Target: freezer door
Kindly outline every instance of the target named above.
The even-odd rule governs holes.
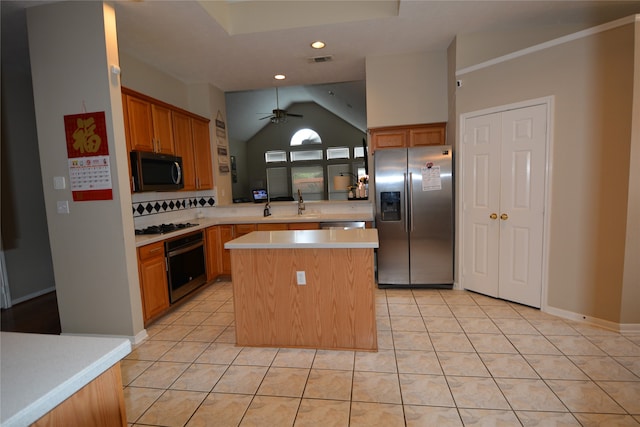
[[[374,157],[374,165],[375,171],[374,178],[376,193],[376,226],[379,238],[379,247],[377,252],[378,285],[409,285],[409,253],[406,214],[407,203],[406,194],[406,181],[407,153],[406,149],[377,150]]]
[[[414,147],[408,150],[408,171],[410,183],[409,212],[409,225],[410,281],[412,285],[447,285],[453,283],[453,217],[452,152],[450,146]]]

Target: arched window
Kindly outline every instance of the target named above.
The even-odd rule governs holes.
[[[321,144],[322,142],[320,137],[317,132],[313,130],[308,128],[304,128],[296,132],[292,137],[290,142],[290,146],[295,146],[311,144]]]

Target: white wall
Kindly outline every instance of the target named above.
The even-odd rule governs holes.
[[[446,122],[448,115],[447,88],[447,53],[443,51],[434,53],[421,53],[368,57],[366,59],[366,81],[367,127],[371,128],[397,125]]]
[[[119,79],[109,71],[111,65],[118,65],[118,53],[114,11],[111,6],[98,2],[62,2],[33,7],[27,11],[31,64],[45,203],[49,230],[61,323],[63,333],[115,335],[133,337],[144,334],[138,276],[123,117]],[[69,177],[63,119],[65,115],[81,113],[85,107],[87,112],[105,111],[114,200],[73,202],[70,189],[54,190],[52,184],[54,176]],[[70,214],[57,214],[55,203],[60,200],[69,200]]]

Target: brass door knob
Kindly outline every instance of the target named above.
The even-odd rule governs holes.
[[[501,214],[500,219],[502,220],[506,220],[508,219],[508,215],[506,213],[502,213],[504,214]]]
[[[492,213],[491,215],[490,213],[490,219],[494,220],[497,219],[497,215],[496,213]]]

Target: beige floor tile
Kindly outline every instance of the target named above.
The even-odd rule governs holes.
[[[599,427],[604,426],[627,427],[637,427],[639,422],[629,415],[605,414],[583,414],[579,413],[574,415],[579,421],[583,427]]]
[[[264,366],[230,366],[225,372],[213,389],[214,392],[219,393],[230,393],[255,394],[263,379],[266,373],[268,368]]]
[[[144,388],[132,387],[124,387],[124,396],[127,422],[132,423],[138,420],[138,419],[161,395],[165,391],[162,389]]]
[[[455,333],[459,333],[463,332],[462,328],[458,322],[455,318],[443,317],[424,317],[424,322],[426,326],[429,333],[448,332]]]
[[[196,312],[205,312],[210,313],[219,309],[224,303],[224,301],[212,300],[202,300],[198,304],[191,308],[191,311]]]
[[[160,361],[183,362],[192,362],[198,358],[209,345],[208,343],[198,342],[179,342],[160,358]]]
[[[425,351],[433,350],[433,346],[428,334],[424,332],[412,332],[392,331],[394,346],[396,349],[413,350],[427,350]]]
[[[495,325],[491,319],[475,318],[459,318],[457,320],[463,329],[466,333],[491,334],[500,334],[502,333],[499,328]]]
[[[529,335],[507,334],[506,336],[521,354],[540,355],[561,355],[561,353],[548,339],[541,335]]]
[[[467,336],[478,353],[517,353],[516,349],[504,335],[500,334],[473,334],[467,333]]]
[[[249,347],[244,347],[232,363],[235,365],[243,365],[266,366],[270,366],[274,359],[279,349],[275,348]]]
[[[171,324],[166,327],[152,338],[152,340],[180,341],[192,331],[196,327],[192,325],[179,325]]]
[[[400,404],[402,401],[400,394],[400,388],[397,373],[366,372],[356,371],[353,376],[352,395],[351,397],[352,401]]]
[[[272,363],[272,366],[278,367],[301,368],[309,368],[312,366],[314,358],[316,354],[316,350],[312,349],[281,348],[279,349],[275,358]]]
[[[412,294],[404,291],[406,290],[388,290],[386,299],[388,304],[416,304],[415,300]]]
[[[439,360],[445,375],[464,376],[490,377],[490,374],[478,354],[469,352],[465,353],[457,352],[437,352],[437,356]]]
[[[580,427],[581,425],[572,414],[568,413],[533,411],[516,411],[516,414],[522,423],[524,427]]]
[[[316,369],[345,370],[349,371],[353,370],[355,358],[355,351],[349,351],[323,350],[317,350],[312,367]]]
[[[191,325],[196,326],[202,323],[210,314],[206,312],[194,311],[189,311],[179,318],[172,323],[175,325]]]
[[[460,305],[467,305],[478,306],[474,300],[471,296],[467,294],[463,291],[456,291],[452,290],[452,292],[442,292],[441,295],[445,301],[449,306]]]
[[[241,427],[287,426],[292,426],[300,403],[300,399],[284,397],[260,396],[255,396],[248,408],[245,415],[240,424]]]
[[[430,337],[436,352],[476,352],[465,334],[447,333],[429,333]]]
[[[521,318],[521,315],[515,310],[511,307],[507,305],[486,305],[481,308],[490,319],[508,318]]]
[[[227,369],[227,365],[199,364],[193,364],[188,367],[176,381],[171,385],[170,389],[207,392],[211,391],[217,382],[222,376]]]
[[[204,325],[210,325],[227,326],[231,325],[234,321],[234,313],[220,313],[216,312],[210,315],[201,323]]]
[[[202,363],[223,364],[230,365],[242,349],[242,347],[237,347],[233,344],[219,343],[212,343],[196,360],[197,363]]]
[[[443,372],[435,352],[431,351],[399,350],[396,350],[396,360],[399,373],[427,374],[442,375]]]
[[[594,344],[609,355],[612,356],[621,356],[640,357],[640,346],[623,336],[591,336],[587,338]]]
[[[299,407],[294,426],[298,427],[349,427],[350,402],[346,401],[327,400],[315,399],[302,399],[301,403]]]
[[[376,352],[355,352],[355,362],[354,369],[357,371],[368,371],[394,373],[397,372],[397,365],[395,357],[395,352],[392,350],[379,350]]]
[[[137,423],[175,427],[180,427],[184,426],[191,416],[206,397],[208,393],[174,390],[167,390],[162,395],[139,419]]]
[[[242,419],[254,396],[249,395],[214,393],[210,393],[193,415],[185,427],[237,427]]]
[[[546,338],[560,350],[564,355],[580,355],[603,356],[606,354],[583,336],[566,336],[546,335]]]
[[[394,349],[393,335],[391,330],[385,331],[378,330],[377,341],[378,345],[378,349],[382,350],[386,349],[390,350]]]
[[[390,331],[391,329],[391,322],[389,317],[388,316],[378,316],[380,315],[376,316],[376,324],[378,332],[383,331]]]
[[[511,406],[514,410],[531,411],[542,411],[563,412],[568,410],[562,403],[542,380],[530,379],[496,378],[496,382]]]
[[[124,358],[128,360],[140,360],[155,361],[159,359],[168,351],[178,343],[175,341],[162,341],[148,340],[134,348],[130,354]]]
[[[445,301],[439,293],[414,293],[414,299],[418,305],[446,305]]]
[[[587,375],[593,380],[610,381],[640,381],[638,377],[614,359],[607,356],[568,356],[571,361]]]
[[[640,356],[636,357],[626,357],[614,357],[614,359],[624,366],[633,373],[640,378]]]
[[[599,387],[594,382],[588,381],[556,380],[546,380],[547,384],[571,412],[607,413],[616,414],[624,413],[624,410]]]
[[[573,328],[565,322],[561,320],[539,319],[534,319],[529,321],[539,332],[545,335],[580,335],[578,331]]]
[[[407,316],[403,316],[391,315],[390,317],[391,327],[393,331],[403,331],[426,332],[426,328],[422,317],[420,316],[415,317]]]
[[[495,409],[505,410],[510,408],[497,385],[492,378],[466,377],[457,377],[447,376],[446,378],[457,407],[462,408]],[[468,423],[463,416],[463,422]]]
[[[589,379],[569,358],[563,355],[525,355],[523,356],[536,371],[541,378],[546,379],[584,380]]]
[[[640,415],[640,381],[635,381],[631,382],[627,381],[598,381],[597,384],[622,407],[631,414]]]
[[[303,396],[305,398],[329,399],[338,400],[350,400],[351,394],[353,372],[340,370],[312,369],[309,376]]]
[[[476,305],[451,305],[450,307],[453,313],[456,318],[488,318],[487,314],[483,310],[483,309]]]
[[[454,407],[455,404],[444,376],[438,375],[399,374],[402,397],[402,402],[406,405],[422,405],[448,407]]]
[[[195,327],[192,331],[183,338],[184,341],[194,341],[210,343],[216,340],[216,338],[224,332],[225,328],[224,326],[214,325],[200,325]]]
[[[121,367],[122,377],[122,381],[124,386],[128,385],[143,372],[154,363],[151,361],[144,361],[123,359],[120,363]]]
[[[454,408],[446,408],[426,406],[421,406],[405,405],[404,408],[406,423],[406,427],[423,427],[427,426],[448,427],[462,427],[463,425],[457,410]]]
[[[138,387],[160,388],[167,389],[188,367],[190,363],[168,362],[155,362],[131,383],[131,386]]]
[[[413,302],[410,304],[400,304],[388,303],[388,311],[390,316],[417,316],[417,317],[421,316],[420,312],[417,305]]]
[[[302,397],[309,373],[310,369],[306,368],[292,368],[270,367],[259,388],[257,394],[262,395],[299,398]]]
[[[484,353],[479,355],[494,378],[509,378],[532,379],[538,379],[539,377],[535,371],[521,355],[517,354],[494,354]]]
[[[405,425],[402,405],[386,404],[382,403],[352,402],[351,406],[350,423],[350,427],[404,427]]]
[[[482,427],[508,427],[521,425],[520,424],[517,417],[514,412],[503,410],[468,409],[460,409],[460,414],[465,426]]]
[[[539,333],[526,319],[522,319],[497,318],[493,320],[497,327],[506,335],[539,335]]]
[[[220,343],[225,343],[234,344],[236,343],[236,339],[235,328],[232,326],[228,326],[215,340],[215,342]]]
[[[454,318],[453,314],[450,308],[446,304],[442,303],[443,304],[421,304],[418,306],[421,314],[424,317],[437,317]]]

